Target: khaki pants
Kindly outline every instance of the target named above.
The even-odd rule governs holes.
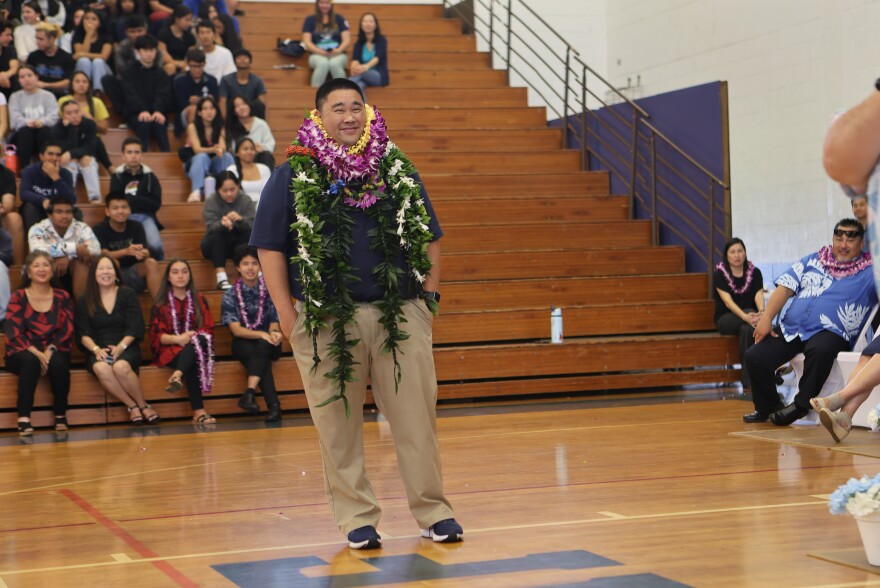
[[[395,394],[393,361],[390,354],[381,350],[387,332],[379,322],[381,314],[376,305],[358,302],[354,322],[347,327],[349,339],[361,340],[352,350],[355,362],[354,382],[347,383],[346,392],[351,408],[351,417],[347,420],[343,404],[340,400],[319,408],[318,404],[336,394],[333,382],[323,376],[336,365],[327,354],[332,321],[318,334],[318,351],[322,360],[313,375],[313,344],[304,327],[303,314],[299,314],[291,336],[291,342],[303,382],[312,417],[318,433],[325,475],[325,490],[334,519],[343,534],[367,525],[378,526],[381,511],[364,469],[363,434],[363,408],[367,383],[371,383],[375,401],[390,425],[396,448],[398,465],[406,490],[410,510],[420,527],[427,528],[437,522],[454,516],[450,505],[444,496],[435,415],[437,387],[432,350],[432,316],[422,299],[404,301],[403,310],[406,321],[401,327],[410,337],[402,342],[398,358],[402,373],[399,392]]]

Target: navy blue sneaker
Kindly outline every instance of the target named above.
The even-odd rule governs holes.
[[[451,543],[463,540],[463,528],[457,523],[455,519],[445,519],[434,524],[428,529],[421,529],[421,535],[425,538],[431,538],[434,542],[441,543]]]
[[[381,547],[381,538],[376,529],[371,524],[354,530],[347,535],[350,548],[359,550],[368,549],[376,549]]]

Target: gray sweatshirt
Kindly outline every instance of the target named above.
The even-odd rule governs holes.
[[[230,204],[223,200],[216,192],[206,199],[203,209],[203,216],[207,232],[224,231],[228,230],[221,223],[221,218],[233,210],[244,218],[235,224],[235,228],[239,230],[248,230],[253,226],[256,210],[256,206],[253,200],[240,189],[234,201]]]
[[[50,127],[59,121],[59,108],[55,96],[47,90],[40,89],[31,94],[21,89],[11,94],[9,101],[9,110],[10,126],[12,130],[16,131],[25,126],[29,120],[43,120],[43,127]]]

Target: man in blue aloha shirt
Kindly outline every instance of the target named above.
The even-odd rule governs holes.
[[[857,219],[843,219],[836,224],[832,243],[796,262],[776,280],[777,287],[767,303],[764,314],[755,329],[755,344],[747,351],[745,359],[750,374],[755,411],[744,416],[743,420],[748,423],[771,421],[774,425],[786,426],[807,415],[811,409],[810,400],[819,394],[829,374],[838,353],[850,349],[878,300],[873,278],[871,253],[862,253],[864,229]],[[774,379],[774,370],[799,353],[805,354],[804,372],[798,384],[799,390],[793,402],[786,407],[780,402]],[[792,297],[792,302],[774,331],[771,323]]]

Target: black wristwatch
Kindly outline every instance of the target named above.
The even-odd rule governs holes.
[[[875,84],[874,85],[876,90],[880,91],[880,78],[878,78],[875,82]]]
[[[420,296],[426,300],[432,300],[439,304],[441,297],[440,293],[436,291],[423,291]]]

